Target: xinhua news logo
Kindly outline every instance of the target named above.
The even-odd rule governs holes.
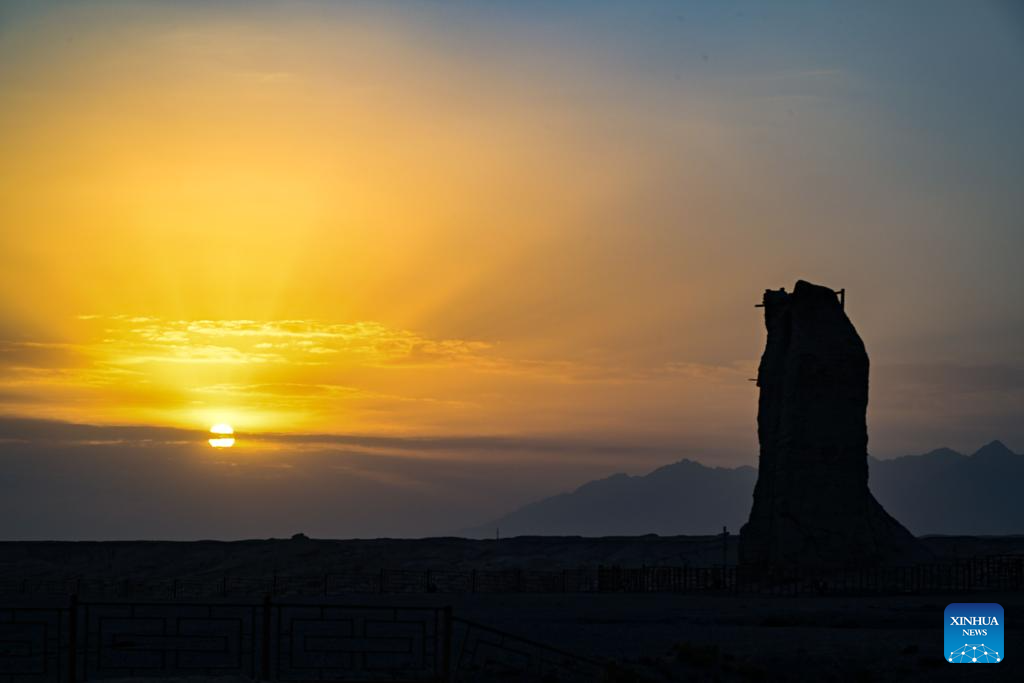
[[[1004,657],[1004,612],[1002,607],[995,603],[952,603],[945,608],[944,645],[944,657],[948,663],[1000,663]]]

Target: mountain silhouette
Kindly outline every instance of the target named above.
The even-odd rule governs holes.
[[[644,476],[615,475],[586,483],[570,493],[563,493],[525,506],[491,523],[464,532],[471,537],[493,537],[497,527],[503,536],[524,535],[580,535],[585,536],[657,534],[661,535],[698,534],[720,531],[723,524],[736,531],[747,518],[750,498],[758,473],[754,467],[711,468],[690,460],[683,460],[655,470]]]
[[[748,519],[757,472],[753,467],[724,468],[708,467],[692,460],[681,460],[639,477],[619,474],[586,483],[575,490],[528,504],[487,524],[462,531],[462,536],[492,538],[498,528],[502,536],[532,535],[572,535],[589,536],[657,534],[670,535],[719,533],[724,525],[734,532]],[[869,485],[878,502],[914,534],[975,535],[1024,533],[1024,506],[1019,505],[1019,481],[1024,480],[1024,455],[1015,454],[1000,441],[992,441],[969,456],[947,448],[885,460],[869,457]]]
[[[1024,456],[1016,454],[999,441],[992,441],[968,457],[948,449],[941,449],[922,455],[883,461],[871,459],[869,485],[886,508],[916,534],[964,534],[979,535],[1024,533],[1024,509],[1019,500],[1019,483],[1024,475]]]

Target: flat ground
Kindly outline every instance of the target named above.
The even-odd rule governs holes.
[[[331,601],[353,604],[452,605],[455,615],[580,654],[612,659],[650,675],[652,680],[724,681],[881,681],[1024,680],[1024,626],[1024,593],[871,597],[773,597],[655,594],[362,594],[333,597]],[[0,543],[0,577],[27,576],[50,578],[76,576],[149,579],[230,573],[250,576],[375,568],[434,569],[554,568],[601,564],[697,564],[701,554],[721,558],[721,545],[710,545],[713,537],[657,537],[585,539],[536,537],[493,541],[446,539],[353,541],[275,540],[228,543]],[[949,602],[999,602],[1006,612],[1006,662],[967,669],[943,661],[943,610]],[[944,559],[1021,552],[1024,542],[1019,538],[944,538],[926,541]]]
[[[668,594],[484,595],[429,595],[401,596],[404,605],[452,605],[455,614],[576,653],[618,660],[663,680],[714,681],[883,681],[1024,680],[1024,627],[1013,626],[1024,623],[1024,594],[982,594],[971,595],[837,598],[694,596]],[[1005,608],[1008,659],[1001,663],[968,670],[943,660],[943,611],[950,602],[997,602]],[[361,596],[351,596],[361,604],[393,604],[396,596]]]
[[[614,659],[652,681],[797,681],[866,683],[873,681],[1024,681],[1024,629],[1013,625],[1024,623],[1024,595],[940,596],[842,599],[798,598],[689,597],[676,595],[594,594],[576,595],[359,596],[359,604],[452,605],[456,614],[580,654]],[[1003,604],[1007,623],[1006,662],[976,667],[948,664],[943,659],[942,623],[945,604],[975,600]],[[181,679],[183,683],[198,683],[198,679]]]
[[[512,568],[547,570],[599,565],[676,565],[708,566],[722,563],[721,536],[647,536],[633,537],[519,537],[497,540],[476,540],[451,538],[350,540],[274,539],[227,542],[211,541],[179,542],[147,541],[87,542],[0,542],[0,577],[63,578],[68,577],[158,579],[229,574],[239,576],[264,577],[274,573],[304,575],[333,571],[393,569],[436,570],[501,569]],[[1024,552],[1024,536],[996,537],[924,537],[924,541],[939,560]],[[727,562],[735,563],[736,535],[730,535],[726,554]]]

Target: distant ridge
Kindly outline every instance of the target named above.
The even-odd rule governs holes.
[[[476,538],[493,537],[497,528],[504,537],[523,535],[571,535],[590,536],[655,534],[670,535],[719,533],[724,525],[735,533],[748,517],[757,472],[754,467],[711,468],[689,459],[661,467],[641,477],[619,474],[586,483],[574,490],[529,504],[484,525],[464,530],[461,535]],[[968,456],[947,448],[886,460],[869,457],[869,485],[879,502],[914,534],[984,535],[1024,533],[1024,505],[1020,504],[1020,482],[1024,480],[1024,455],[1015,454],[1000,441],[992,441]]]
[[[657,534],[661,535],[702,534],[720,531],[723,524],[736,531],[745,519],[757,471],[753,467],[727,468],[710,468],[690,460],[684,460],[655,470],[644,476],[615,475],[586,483],[570,493],[563,493],[525,506],[493,522],[464,532],[471,537],[493,537],[497,527],[503,536],[526,535],[578,535],[585,536]]]
[[[939,449],[926,454],[883,461],[870,460],[870,485],[887,510],[916,534],[987,535],[1024,533],[1024,507],[1021,503],[1021,483],[1024,479],[1024,456],[1014,453],[1000,441],[991,441],[969,457],[948,449]]]

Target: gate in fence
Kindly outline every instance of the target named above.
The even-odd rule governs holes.
[[[239,604],[78,602],[73,598],[67,607],[0,607],[0,683],[57,683],[124,678],[236,675],[276,681],[483,681],[519,676],[554,681],[598,681],[603,665],[539,643],[452,616],[450,608],[364,606],[278,603],[266,598],[262,604]]]

